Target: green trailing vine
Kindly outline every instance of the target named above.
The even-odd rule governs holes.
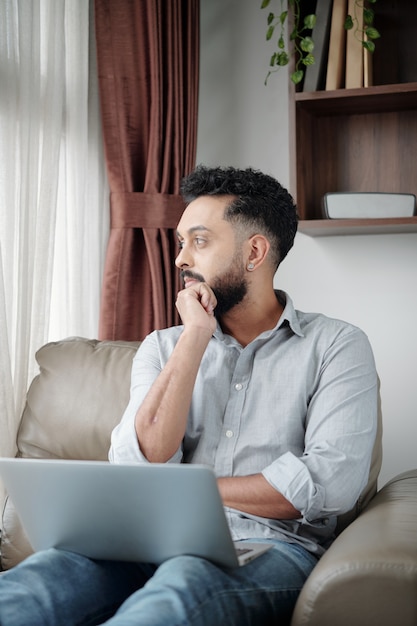
[[[371,53],[373,53],[375,49],[375,45],[374,41],[380,37],[380,33],[373,25],[375,14],[375,12],[373,8],[365,6],[364,2],[360,0],[355,0],[354,15],[348,14],[345,21],[344,26],[346,30],[350,30],[355,27],[355,35],[361,42],[363,47]],[[360,23],[358,15],[359,11],[363,11],[363,27],[360,27]],[[367,0],[371,4],[375,4],[378,0]]]
[[[277,42],[277,49],[272,55],[270,59],[270,69],[265,80],[266,85],[270,75],[281,67],[287,66],[290,60],[290,54],[287,48],[286,25],[288,22],[288,11],[292,8],[294,26],[289,38],[293,44],[293,48],[296,60],[295,70],[291,75],[291,79],[296,85],[300,82],[304,75],[304,70],[302,66],[312,65],[315,62],[313,52],[315,46],[310,34],[316,22],[316,15],[312,14],[305,16],[301,24],[300,0],[288,0],[288,5],[288,9],[284,9],[284,5],[287,4],[284,0],[280,0],[281,8],[279,15],[269,11],[267,19],[267,24],[266,41],[271,40],[275,32],[276,27],[279,26],[279,34]],[[261,9],[264,9],[270,5],[270,0],[262,0]]]
[[[316,22],[316,15],[312,13],[302,17],[300,4],[303,0],[280,0],[280,13],[270,11],[267,18],[266,40],[270,41],[273,37],[277,28],[279,29],[276,49],[271,56],[269,64],[270,68],[265,80],[265,86],[271,74],[288,65],[292,54],[295,59],[295,67],[290,77],[293,83],[297,85],[302,81],[306,66],[314,64],[314,42],[311,34]],[[375,41],[381,35],[373,25],[375,11],[366,5],[364,0],[355,0],[354,15],[347,14],[344,27],[347,31],[355,27],[355,35],[362,43],[363,47],[372,53],[375,49]],[[293,28],[289,36],[291,44],[291,53],[287,47],[286,25],[288,24],[288,14],[290,10],[293,15]],[[272,0],[262,0],[261,9],[268,8]],[[359,18],[359,11],[363,11],[363,28],[361,26],[362,22]],[[368,4],[375,4],[378,0],[368,0]]]

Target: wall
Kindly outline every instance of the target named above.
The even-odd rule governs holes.
[[[277,273],[275,285],[288,291],[299,309],[321,312],[350,321],[364,329],[372,344],[381,381],[381,392],[384,421],[384,459],[380,479],[381,484],[400,472],[417,466],[416,444],[417,440],[417,234],[311,238],[299,233],[291,252]],[[253,166],[277,177],[285,186],[289,186],[288,81],[286,71],[281,70],[270,78],[267,88],[263,84],[271,52],[264,38],[267,9],[260,10],[260,0],[201,0],[201,66],[200,109],[197,162],[215,165]],[[278,9],[280,3],[276,0],[273,8]]]
[[[278,73],[271,77],[266,88],[264,84],[270,55],[265,40],[267,9],[259,10],[261,0],[201,0],[200,106],[199,115],[197,162],[213,165],[231,165],[242,167],[250,165],[277,176],[284,185],[289,186],[288,149],[288,84],[286,80],[276,80]]]

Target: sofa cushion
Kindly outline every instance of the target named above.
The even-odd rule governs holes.
[[[120,420],[129,399],[130,381],[132,361],[140,342],[100,341],[74,337],[45,345],[37,352],[36,357],[40,370],[30,386],[17,437],[18,457],[99,460],[107,460],[112,429]],[[10,569],[33,551],[18,518],[11,499],[7,497],[3,508],[0,562],[1,569]]]
[[[107,460],[111,431],[120,420],[128,402],[132,361],[140,342],[101,341],[78,338],[70,338],[43,346],[35,355],[41,371],[30,386],[17,438],[18,457]]]

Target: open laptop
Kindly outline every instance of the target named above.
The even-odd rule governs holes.
[[[98,559],[160,563],[172,557],[185,554],[203,557],[221,566],[232,567],[245,564],[270,548],[268,543],[233,542],[227,523],[214,472],[206,466],[187,464],[114,465],[106,462],[26,459],[20,458],[0,458],[0,474],[16,509],[33,549],[37,551],[52,547],[68,550]]]

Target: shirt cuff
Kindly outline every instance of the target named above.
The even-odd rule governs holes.
[[[268,482],[292,504],[295,508],[301,512],[306,521],[311,522],[324,516],[325,504],[325,490],[314,482],[306,465],[297,457],[290,452],[287,452],[263,470],[262,474]]]

